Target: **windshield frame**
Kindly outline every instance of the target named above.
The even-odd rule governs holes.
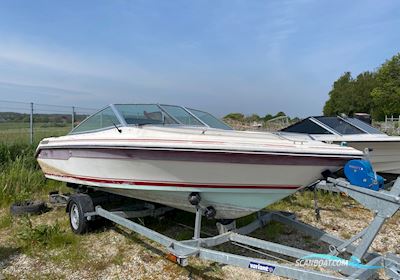
[[[384,135],[386,134],[371,125],[368,123],[364,122],[361,120],[354,117],[350,118],[351,117],[340,117],[339,115],[339,118],[345,121],[351,125],[355,127],[364,132],[367,134],[373,135],[378,134]],[[368,130],[366,128],[367,126]]]
[[[191,108],[184,108],[186,109],[200,121],[206,125],[211,128],[217,129],[228,130],[235,130],[223,121],[218,118],[212,114],[208,112],[202,110]],[[200,112],[208,115],[212,117],[227,129],[223,128],[214,127],[210,125],[205,121],[204,121],[199,117],[198,117],[194,111]]]
[[[117,104],[112,104],[113,109],[123,121],[124,122],[124,126],[133,126],[154,125],[162,125],[160,126],[168,125],[172,125],[170,126],[177,125],[181,125],[182,123],[167,112],[158,104],[154,103],[128,103],[124,104],[120,103],[115,103]],[[162,114],[162,120],[158,123],[148,123],[140,124],[128,123],[125,119],[125,118],[122,114],[117,107],[118,105],[129,106],[129,105],[134,106],[155,106],[159,109],[161,114]],[[177,123],[170,124],[172,123],[165,123],[166,116],[172,120]]]
[[[112,129],[118,127],[116,128],[127,126],[127,124],[125,120],[116,109],[114,106],[114,104],[110,104],[100,109],[92,114],[88,116],[83,120],[68,133],[68,135],[75,135],[87,133],[91,133]],[[85,123],[94,116],[99,113],[106,110],[106,109],[110,108],[113,112],[117,119],[118,119],[119,123],[114,125],[91,130],[81,131],[76,131],[79,127]]]
[[[210,126],[201,120],[186,108],[187,107],[177,105],[161,104],[156,104],[160,107],[171,117],[180,124],[185,126],[200,127],[206,127],[210,128]],[[184,123],[176,118],[164,108],[162,107],[164,106],[177,107],[183,109],[187,114],[191,116],[197,121],[203,125],[189,125]]]
[[[163,122],[157,123],[153,123],[150,125],[159,126],[186,126],[200,128],[204,128],[219,129],[226,130],[221,128],[213,128],[198,117],[194,113],[190,111],[191,109],[184,106],[168,104],[148,103],[116,103],[114,104],[110,104],[100,109],[94,113],[85,118],[82,122],[72,129],[68,134],[70,135],[74,135],[86,133],[90,133],[97,132],[114,128],[114,126],[79,132],[75,132],[77,128],[83,124],[89,119],[93,116],[102,111],[108,108],[112,108],[111,109],[118,120],[120,124],[116,124],[117,127],[121,127],[142,126],[148,124],[131,124],[127,123],[124,117],[121,112],[117,109],[116,105],[150,105],[157,106],[160,110],[163,116]],[[189,115],[198,121],[202,125],[190,125],[183,123],[168,112],[162,106],[171,106],[178,107],[182,109]],[[171,124],[165,124],[165,116],[177,123]],[[205,111],[193,109],[199,111],[209,114],[215,118],[219,120],[217,117]],[[223,123],[228,127],[231,127],[226,124],[220,120]]]
[[[374,134],[367,131],[363,128],[350,121],[347,120],[347,119],[340,116],[333,117],[331,118],[336,118],[341,121],[361,132],[362,133],[342,133],[337,130],[329,125],[324,123],[323,121],[318,119],[319,118],[324,116],[320,116],[318,117],[310,117],[311,120],[315,123],[327,130],[328,130],[334,134],[341,136],[350,135],[363,135]],[[372,126],[371,127],[374,129]]]

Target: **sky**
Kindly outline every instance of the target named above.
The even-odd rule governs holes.
[[[373,1],[285,0],[158,0],[105,1],[99,0],[78,1],[4,0],[0,2],[0,100],[6,100],[99,108],[111,103],[166,103],[198,108],[222,116],[230,112],[256,113],[262,116],[283,111],[292,116],[320,115],[334,81],[347,70],[355,76],[366,70],[375,70],[385,61],[400,51],[400,1],[394,0]]]

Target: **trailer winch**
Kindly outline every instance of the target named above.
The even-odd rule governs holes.
[[[384,184],[384,180],[382,176],[377,175],[373,169],[370,161],[366,160],[351,160],[344,166],[344,172],[346,177],[351,184],[357,186],[377,191],[383,188]]]

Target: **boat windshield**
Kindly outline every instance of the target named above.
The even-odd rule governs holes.
[[[182,124],[190,126],[205,126],[202,122],[195,117],[182,107],[173,105],[160,105],[163,109],[175,119]]]
[[[71,134],[98,131],[114,127],[130,125],[145,125],[149,124],[162,125],[183,125],[192,126],[209,127],[228,130],[232,130],[232,128],[208,113],[203,111],[192,109],[188,109],[184,107],[172,105],[144,104],[113,104],[89,117],[69,133]]]
[[[369,134],[386,134],[371,126],[363,121],[356,118],[345,118],[346,121],[359,128],[363,130]]]
[[[104,109],[89,117],[75,128],[71,132],[71,134],[75,134],[87,132],[92,131],[97,131],[99,130],[117,126],[121,125],[118,119],[115,115],[113,111],[110,107],[108,107]]]
[[[233,130],[232,128],[223,122],[212,115],[206,112],[194,109],[188,108],[188,110],[198,118],[209,126],[213,128],[215,128],[227,130]]]
[[[162,111],[157,105],[153,104],[116,104],[115,107],[128,125],[134,125],[157,124],[179,124],[169,116]]]
[[[297,133],[318,134],[331,134],[333,133],[329,131],[323,127],[319,124],[315,123],[311,118],[307,118],[307,119],[301,121],[285,128],[280,131],[287,132]]]
[[[315,117],[316,119],[332,129],[343,135],[356,134],[367,134],[366,132],[362,130],[342,119],[337,117]]]

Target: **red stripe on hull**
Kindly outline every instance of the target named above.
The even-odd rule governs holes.
[[[195,183],[173,182],[145,181],[137,181],[117,179],[109,179],[101,178],[85,177],[68,175],[59,175],[46,173],[46,175],[51,176],[66,178],[70,178],[88,182],[99,183],[122,184],[126,184],[140,186],[149,186],[172,187],[179,187],[202,188],[213,188],[236,189],[275,189],[294,190],[300,188],[300,186],[290,185],[233,185],[207,184]]]

